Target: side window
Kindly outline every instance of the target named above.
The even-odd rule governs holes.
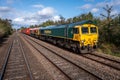
[[[73,28],[73,32],[74,34],[78,34],[79,33],[79,29],[77,28]]]

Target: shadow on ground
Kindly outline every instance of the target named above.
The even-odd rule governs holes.
[[[4,36],[6,37],[0,37],[0,47],[2,47],[2,45],[7,44],[5,42],[8,38],[8,36]]]

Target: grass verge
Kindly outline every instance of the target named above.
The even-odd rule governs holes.
[[[104,44],[101,44],[97,50],[99,52],[100,52],[111,55],[115,56],[120,57],[120,48],[115,46],[114,44],[102,43]]]

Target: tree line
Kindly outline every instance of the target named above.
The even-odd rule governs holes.
[[[57,25],[62,24],[66,24],[78,22],[84,20],[94,20],[93,14],[90,12],[87,14],[82,14],[78,16],[76,16],[72,18],[65,19],[61,14],[60,16],[60,20],[57,21],[49,20],[45,22],[43,22],[43,23],[38,25],[38,27],[42,27],[41,26],[43,27],[51,25]],[[32,25],[32,27],[33,27],[33,26]]]

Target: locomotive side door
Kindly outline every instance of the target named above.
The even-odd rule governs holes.
[[[73,31],[74,37],[73,35],[73,40],[78,41],[80,40],[80,31],[78,27],[74,28],[73,27]]]

